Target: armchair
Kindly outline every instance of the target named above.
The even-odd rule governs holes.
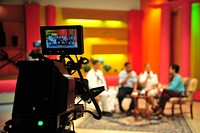
[[[172,105],[172,120],[174,116],[174,108],[176,104],[179,104],[180,108],[180,112],[181,114],[183,113],[182,110],[182,105],[184,104],[188,104],[190,105],[190,109],[191,119],[193,119],[193,97],[195,92],[197,88],[198,80],[195,78],[183,78],[183,83],[185,87],[185,97],[182,97],[180,94],[180,97],[174,97],[169,99],[169,103],[173,104]]]

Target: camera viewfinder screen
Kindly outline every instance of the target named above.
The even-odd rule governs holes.
[[[59,29],[55,30],[45,30],[46,40],[46,48],[50,48],[48,49],[54,48],[52,49],[59,48],[57,49],[64,48],[78,48],[77,37],[77,29]]]

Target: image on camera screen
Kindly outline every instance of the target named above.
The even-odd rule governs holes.
[[[46,37],[46,47],[49,48],[76,48],[78,47],[77,42],[77,33],[76,29],[61,29],[57,30],[47,30],[45,31],[47,36]]]

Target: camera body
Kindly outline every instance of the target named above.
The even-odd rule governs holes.
[[[45,130],[49,132],[56,133],[60,131],[61,127],[64,123],[62,120],[65,115],[71,114],[72,116],[71,120],[74,119],[75,103],[74,105],[76,95],[75,94],[75,79],[69,76],[66,77],[67,73],[62,73],[62,70],[58,67],[56,65],[53,61],[18,61],[19,72],[16,87],[14,103],[12,115],[13,125],[12,130],[16,132],[37,132]],[[56,63],[62,66],[62,63]],[[41,121],[44,124],[39,125]]]
[[[101,111],[94,97],[98,95],[103,91],[104,91],[104,87],[100,87],[89,90],[88,81],[84,79],[80,70],[82,68],[81,65],[89,63],[89,59],[81,57],[82,58],[78,59],[77,54],[81,54],[84,52],[83,47],[83,27],[79,25],[72,26],[41,26],[40,30],[41,34],[41,39],[42,53],[40,56],[36,56],[40,59],[36,61],[29,61],[25,60],[16,62],[19,69],[19,73],[17,79],[15,95],[13,108],[12,115],[12,119],[6,122],[4,128],[5,133],[42,133],[46,132],[51,133],[76,133],[71,128],[73,121],[83,116],[84,112],[90,113],[95,119],[101,119],[102,116]],[[84,109],[83,104],[75,103],[75,99],[78,95],[84,102],[91,103],[92,101],[96,109],[97,114],[96,114],[89,110]],[[44,55],[60,55],[60,59],[50,59]],[[74,74],[71,71],[78,72],[80,78],[74,78],[70,75]],[[74,61],[70,56],[71,54],[76,56],[77,62]],[[61,39],[61,36],[68,39]],[[66,63],[66,57],[68,60]]]

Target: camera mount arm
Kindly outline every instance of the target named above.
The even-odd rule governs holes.
[[[86,58],[80,57],[82,58],[78,60],[78,64],[77,68],[79,68],[75,71],[77,71],[81,81],[82,82],[85,93],[87,93],[88,94],[96,109],[97,113],[98,114],[94,114],[92,111],[88,110],[83,110],[83,112],[86,112],[92,115],[93,117],[94,118],[98,120],[100,120],[102,118],[102,114],[99,106],[94,97],[92,93],[89,89],[89,87],[84,79],[82,74],[80,70],[81,66],[81,64],[85,64],[89,63],[89,60]],[[76,64],[72,58],[70,57],[72,56],[66,55],[61,55],[60,57],[60,61],[62,61],[63,62],[65,58],[68,58],[69,60],[72,64]]]

